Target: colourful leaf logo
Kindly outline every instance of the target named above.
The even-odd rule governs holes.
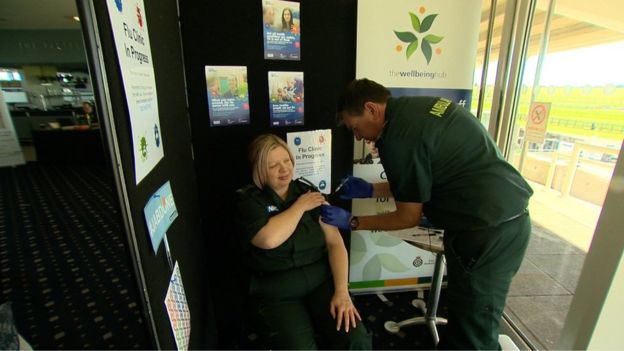
[[[385,234],[378,232],[374,232],[370,234],[370,237],[375,244],[382,247],[393,247],[402,244],[404,241],[395,237]]]
[[[405,51],[406,59],[409,59],[417,50],[419,46],[419,41],[418,34],[425,34],[425,36],[420,39],[420,45],[421,51],[429,65],[433,53],[432,44],[437,44],[444,40],[442,36],[432,34],[426,34],[431,28],[438,14],[432,14],[424,17],[422,21],[420,19],[416,14],[409,12],[410,17],[413,30],[417,33],[415,34],[410,31],[393,31],[399,40],[408,45]],[[403,44],[396,45],[396,51],[399,52],[403,50]],[[425,9],[424,7],[420,7],[419,12],[424,15]],[[436,54],[441,54],[441,48],[436,48]]]
[[[367,250],[365,241],[361,235],[357,233],[352,233],[351,239],[350,256],[350,265],[353,266],[359,263],[366,255],[366,250]]]
[[[147,143],[146,139],[144,136],[140,138],[139,145],[139,150],[142,161],[146,161],[147,159],[148,154]]]
[[[143,17],[141,9],[137,4],[136,7],[137,23],[138,23],[140,28],[143,29]]]
[[[390,272],[397,273],[401,273],[407,271],[409,268],[401,262],[398,258],[391,254],[385,253],[380,253],[375,255],[364,265],[362,274],[365,281],[378,280],[383,279],[381,278],[382,272],[382,268]]]

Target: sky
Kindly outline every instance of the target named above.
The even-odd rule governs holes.
[[[588,85],[601,86],[612,84],[617,85],[624,85],[624,41],[547,54],[546,58],[543,63],[540,81],[540,86],[584,86]],[[527,58],[524,72],[523,85],[533,85],[537,62],[537,56]],[[494,84],[496,63],[490,63],[488,70],[488,84]],[[479,82],[481,78],[480,72],[475,72],[475,82]]]

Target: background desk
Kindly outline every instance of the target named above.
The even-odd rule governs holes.
[[[77,130],[47,129],[32,130],[32,134],[38,162],[47,163],[76,164],[104,164],[105,160],[103,146],[99,128],[91,128],[93,129]]]

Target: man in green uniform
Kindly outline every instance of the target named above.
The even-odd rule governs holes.
[[[319,206],[326,200],[318,190],[304,181],[292,181],[294,160],[285,142],[276,136],[268,134],[255,139],[250,149],[254,183],[237,191],[237,208],[244,254],[251,273],[249,293],[253,316],[260,333],[273,349],[317,349],[315,335],[321,335],[327,349],[371,349],[371,338],[348,294],[347,281],[347,252],[339,232],[335,227],[319,222]]]
[[[438,347],[442,349],[499,349],[498,338],[499,325],[510,283],[521,264],[530,235],[530,220],[527,209],[532,190],[519,173],[505,161],[495,144],[478,120],[465,109],[445,98],[433,97],[410,97],[392,98],[387,88],[367,79],[350,82],[340,102],[339,111],[343,123],[352,130],[356,139],[375,140],[389,183],[370,184],[360,178],[348,177],[339,191],[344,199],[393,196],[396,203],[396,211],[374,216],[353,217],[349,212],[335,206],[322,206],[321,215],[324,222],[346,229],[376,230],[397,230],[419,225],[423,212],[435,227],[445,229],[444,243],[448,278],[448,325]]]

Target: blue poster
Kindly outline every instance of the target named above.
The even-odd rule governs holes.
[[[279,126],[292,126],[304,124],[304,89],[303,72],[282,72],[268,71],[269,92],[270,124],[272,127]]]
[[[247,78],[247,70],[245,66],[205,66],[205,75],[207,90],[210,126],[225,126],[239,124],[249,124],[250,118],[250,113],[248,89]]]
[[[263,16],[263,29],[264,55],[265,59],[284,60],[300,60],[301,56],[300,51],[300,36],[301,29],[299,3],[297,2],[274,0],[263,0],[262,4]]]
[[[164,185],[159,188],[150,198],[144,208],[144,214],[148,228],[154,253],[156,253],[163,238],[166,232],[178,215],[169,180]]]

